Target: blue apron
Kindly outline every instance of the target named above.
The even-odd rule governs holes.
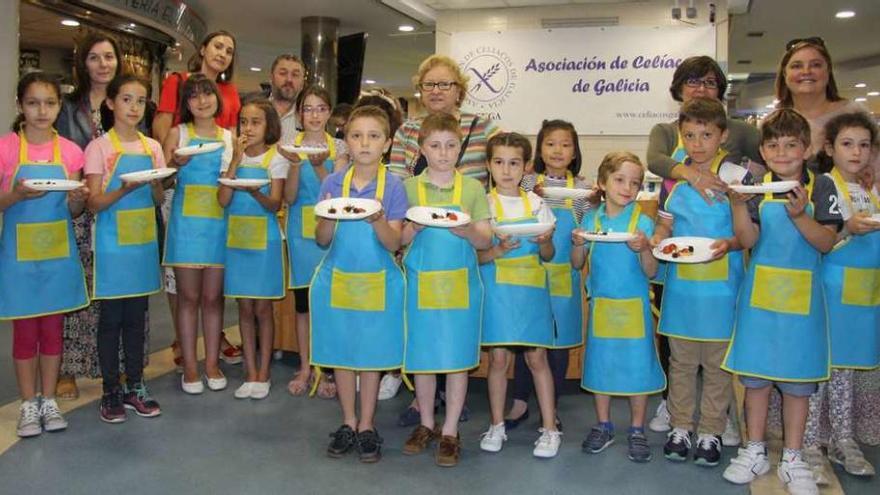
[[[553,235],[553,243],[555,247],[554,257],[543,265],[547,273],[554,326],[553,344],[549,348],[568,348],[581,346],[584,341],[581,284],[581,272],[572,268],[570,258],[571,248],[571,233],[578,225],[575,218],[572,199],[565,199],[565,207],[552,207],[556,220],[556,228]],[[566,188],[574,188],[574,178],[571,172],[567,172]],[[544,184],[544,177],[543,174],[537,176],[537,184]]]
[[[676,147],[670,156],[674,160],[679,164],[684,164],[687,158],[687,153],[685,148],[679,131],[676,128]],[[669,263],[662,261],[658,261],[658,270],[654,277],[649,281],[653,284],[664,285],[666,280],[669,267]],[[663,187],[663,183],[661,183],[661,188]]]
[[[179,168],[176,175],[177,185],[171,207],[171,212],[166,232],[163,264],[167,266],[192,267],[223,267],[225,260],[226,222],[223,209],[217,200],[218,190],[217,182],[222,164],[223,147],[215,151],[191,156],[186,165]],[[198,137],[192,124],[188,124],[186,128],[189,136],[188,146],[222,141],[224,129],[218,128],[216,139]]]
[[[761,224],[760,238],[751,252],[751,260],[738,298],[735,327],[722,368],[734,373],[771,380],[798,382],[813,382],[827,380],[830,376],[828,331],[826,325],[825,301],[820,279],[820,253],[801,235],[788,215],[785,206],[788,200],[774,199],[768,192],[759,208]],[[810,171],[807,192],[811,196],[815,178]],[[807,208],[807,214],[812,215],[812,203]],[[765,182],[772,181],[770,173],[765,176]]]
[[[590,300],[587,340],[584,357],[581,387],[595,393],[610,395],[639,395],[655,393],[666,388],[666,379],[659,362],[655,345],[649,297],[649,282],[641,267],[639,256],[623,243],[593,243],[589,247],[587,287]],[[583,220],[586,231],[612,230],[616,232],[636,232],[642,210],[634,201],[614,218],[606,217],[606,205],[601,205],[590,219]]]
[[[0,300],[0,320],[29,318],[73,311],[85,307],[89,304],[82,265],[80,262],[67,200],[67,192],[48,192],[42,196],[18,202],[0,214]],[[53,160],[47,163],[30,162],[27,153],[28,147],[25,135],[21,132],[18,164],[9,184],[9,192],[20,179],[67,179],[67,171],[62,161],[58,135],[53,137]]]
[[[669,263],[657,333],[671,337],[697,341],[724,342],[729,340],[733,327],[737,295],[744,273],[743,251],[732,251],[720,259],[708,263],[692,264]],[[731,207],[728,202],[708,204],[687,182],[679,181],[666,198],[665,210],[674,216],[672,237],[693,236],[717,239],[734,237]],[[719,151],[711,166],[712,173],[717,174],[726,152]]]
[[[284,248],[278,221],[275,213],[267,210],[247,191],[235,190],[226,210],[227,217],[226,260],[224,275],[224,293],[226,297],[257,299],[282,299],[285,295]],[[270,164],[276,153],[276,146],[271,146],[266,152],[261,163],[241,163],[236,171],[236,179],[269,179],[270,183],[260,188],[262,194],[268,196],[271,190]]]
[[[880,232],[876,231],[861,235],[851,235],[823,258],[822,277],[826,299],[831,346],[831,366],[837,368],[872,369],[880,366]],[[847,185],[837,170],[833,168],[832,175],[842,199],[850,204],[850,209],[854,214]],[[880,200],[869,190],[872,203],[880,211]]]
[[[289,289],[308,287],[314,274],[316,268],[326,253],[326,249],[319,247],[315,241],[316,218],[314,214],[314,205],[319,201],[320,181],[308,159],[308,155],[300,154],[301,163],[299,175],[299,183],[296,201],[289,206],[287,218],[287,240],[288,258],[290,262],[290,273],[287,285]],[[336,152],[333,138],[325,133],[325,138],[329,154],[323,165],[328,173],[332,172],[336,158]],[[295,139],[295,145],[301,145],[305,134],[300,132]]]
[[[394,260],[393,254],[388,252],[375,235],[373,227],[365,221],[338,221],[330,248],[314,274],[309,295],[311,330],[311,364],[317,366],[365,371],[400,369],[403,363],[405,317],[404,312],[405,283],[403,273]],[[387,170],[380,166],[377,176],[376,201],[382,201]],[[354,166],[345,175],[342,188],[342,197],[349,197]]]
[[[481,344],[485,346],[512,346],[549,347],[553,344],[553,320],[546,272],[540,260],[538,244],[523,239],[520,245],[503,256],[480,266],[480,277],[483,282],[486,297],[483,312],[483,330]],[[495,205],[496,224],[536,223],[526,191],[519,190],[526,216],[512,219],[505,218],[501,201],[495,189],[490,194]]]
[[[97,213],[94,231],[94,256],[93,299],[114,299],[143,296],[158,292],[161,287],[161,274],[158,249],[156,212],[151,186],[144,184],[129,192],[107,208]],[[122,188],[121,174],[153,169],[154,161],[145,136],[138,134],[145,153],[129,153],[124,151],[115,130],[111,129],[107,134],[117,155],[116,161],[110,173],[110,179],[103,187],[104,194]]]
[[[407,279],[406,292],[406,339],[403,370],[408,373],[449,373],[463,371],[478,366],[480,341],[483,288],[480,279],[476,252],[467,240],[453,234],[448,228],[426,227],[415,236],[403,260]],[[461,211],[462,175],[455,171],[452,205],[439,205],[451,210]],[[419,206],[428,206],[427,193],[420,177],[417,181]]]

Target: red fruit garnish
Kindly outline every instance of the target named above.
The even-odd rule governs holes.
[[[446,214],[446,218],[452,221],[456,221],[458,220],[458,216],[455,213],[451,212],[447,212]]]

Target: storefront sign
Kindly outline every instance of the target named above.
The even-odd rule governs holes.
[[[670,121],[677,117],[678,104],[671,99],[668,89],[674,72],[683,59],[695,55],[715,56],[715,28],[710,26],[697,27],[618,27],[454,33],[451,37],[451,55],[470,79],[463,109],[484,115],[499,122],[503,128],[531,134],[537,134],[542,120],[557,118],[572,121],[580,134],[647,135],[654,123]]]
[[[189,6],[180,0],[91,0],[87,2],[100,6],[108,6],[115,7],[131,14],[143,17],[170,28],[186,38],[194,44],[198,44],[207,32],[205,23]]]

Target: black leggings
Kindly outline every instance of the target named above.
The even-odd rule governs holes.
[[[525,360],[525,351],[519,351],[515,353],[515,362],[513,388],[512,397],[517,400],[528,402],[534,388],[533,377],[531,372]],[[548,363],[553,376],[555,396],[557,400],[564,382],[565,376],[569,361],[569,355],[570,349],[548,349],[547,352]]]
[[[144,362],[145,318],[148,302],[148,296],[141,296],[128,298],[101,300],[97,339],[97,347],[100,367],[103,379],[103,391],[107,393],[119,387],[119,345],[121,336],[124,358],[125,372],[127,376],[127,383],[134,384],[142,381]]]

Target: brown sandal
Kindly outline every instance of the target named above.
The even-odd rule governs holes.
[[[79,398],[79,391],[77,386],[75,377],[71,375],[61,375],[57,381],[55,394],[58,399],[66,401],[72,401]]]

